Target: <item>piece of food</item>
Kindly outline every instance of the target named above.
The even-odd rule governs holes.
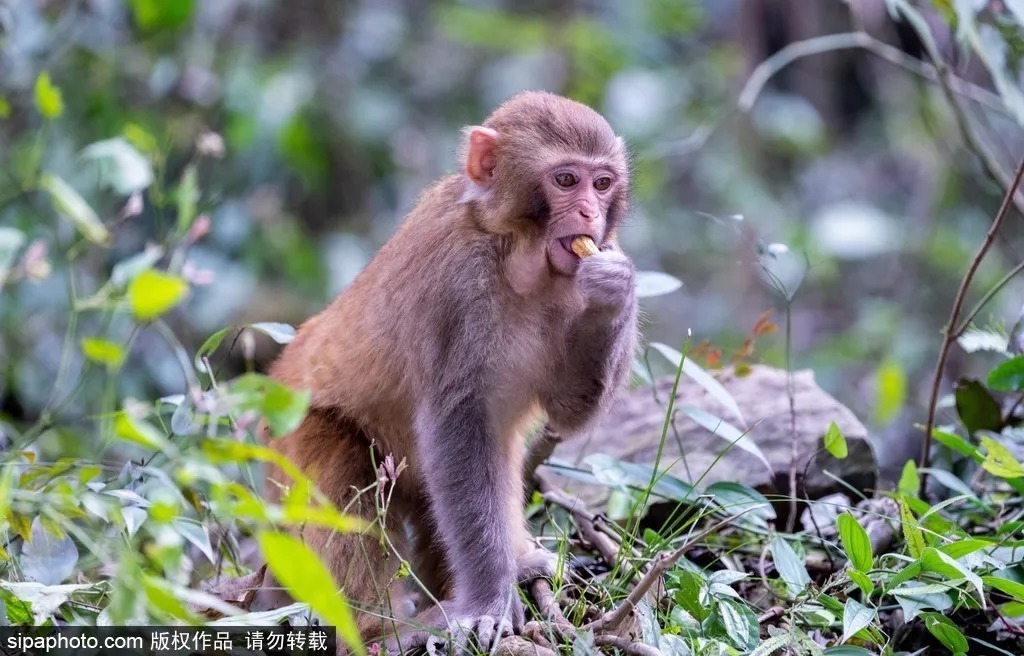
[[[596,244],[590,237],[584,236],[580,236],[573,239],[570,245],[572,250],[578,257],[583,258],[599,253],[600,251]]]

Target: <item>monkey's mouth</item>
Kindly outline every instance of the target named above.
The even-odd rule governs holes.
[[[573,250],[571,245],[573,241],[579,237],[588,237],[596,243],[598,243],[596,238],[591,235],[583,233],[579,233],[556,239],[564,250],[570,254],[576,259],[580,259],[578,255]]]

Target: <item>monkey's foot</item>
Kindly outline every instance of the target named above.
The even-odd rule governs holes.
[[[448,636],[431,635],[427,640],[425,646],[429,656],[468,656],[479,653],[490,653],[501,639],[515,633],[511,617],[498,617],[485,615],[476,617],[451,618]]]
[[[424,647],[430,656],[468,656],[479,653],[488,653],[503,638],[512,635],[523,626],[524,618],[523,607],[518,597],[512,597],[507,607],[503,606],[494,612],[486,611],[477,614],[455,611],[450,601],[429,608],[413,620],[421,629],[401,632],[400,638],[391,637],[387,645],[389,653],[398,653],[399,642],[403,651]]]
[[[534,548],[517,558],[517,579],[519,583],[527,583],[538,578],[552,578],[559,574],[564,574],[568,563],[561,561],[558,554],[542,548]]]

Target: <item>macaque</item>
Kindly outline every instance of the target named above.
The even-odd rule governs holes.
[[[630,182],[625,144],[598,113],[582,104],[549,93],[525,92],[506,101],[480,126],[465,128],[461,173],[444,178],[426,190],[400,227],[353,283],[321,313],[304,324],[271,368],[271,375],[287,385],[311,392],[310,412],[296,431],[270,443],[303,469],[338,507],[382,525],[386,536],[338,534],[314,526],[304,529],[304,539],[320,554],[356,611],[360,630],[367,641],[396,633],[402,648],[428,640],[424,627],[447,632],[462,646],[474,640],[484,647],[522,627],[525,611],[516,583],[553,574],[557,558],[532,542],[523,515],[523,430],[542,413],[551,427],[565,436],[583,431],[599,418],[628,376],[635,348],[637,312],[633,264],[617,245],[616,230],[626,213]],[[401,557],[410,561],[415,577],[439,603],[414,616],[405,580],[395,580]],[[375,500],[378,466],[387,457],[408,467],[397,476],[383,521]],[[590,237],[592,251],[578,256],[580,236]],[[281,487],[280,472],[271,474],[270,493]]]

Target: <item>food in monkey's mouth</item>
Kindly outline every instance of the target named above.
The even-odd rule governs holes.
[[[571,243],[571,249],[578,257],[583,258],[599,253],[600,251],[596,244],[590,237],[583,235],[574,238]]]

